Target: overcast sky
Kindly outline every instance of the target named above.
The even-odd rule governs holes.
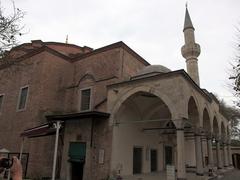
[[[15,0],[16,6],[27,13],[23,21],[26,27],[27,34],[20,39],[22,43],[37,39],[45,41],[50,41],[65,42],[67,34],[69,38],[69,43],[76,44],[82,46],[86,45],[95,49],[118,41],[123,41],[145,59],[152,64],[161,64],[173,70],[182,69],[186,69],[185,61],[181,55],[181,47],[184,43],[183,28],[186,0]],[[236,26],[240,27],[240,0],[188,0],[188,7],[195,30],[196,41],[200,44],[202,52],[199,57],[199,67],[201,87],[218,94],[222,98],[224,98],[230,104],[233,96],[228,87],[229,82],[228,78],[229,74],[230,64],[234,57],[234,47],[236,39]],[[6,12],[10,9],[10,0],[1,0]]]

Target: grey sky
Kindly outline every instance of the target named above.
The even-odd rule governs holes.
[[[24,22],[29,33],[21,38],[21,42],[28,42],[34,39],[40,39],[44,41],[53,41],[64,42],[68,33],[70,43],[76,44],[81,46],[85,45],[90,47],[97,48],[119,41],[123,41],[134,50],[152,64],[161,64],[173,70],[181,69],[185,69],[185,62],[181,55],[180,50],[184,40],[182,31],[183,27],[186,0],[38,0],[15,0],[16,6],[27,12]],[[240,0],[190,0],[188,3],[189,10],[195,30],[196,41],[200,44],[202,52],[199,58],[199,66],[201,87],[217,93],[230,104],[232,95],[227,88],[228,80],[228,71],[230,68],[229,64],[234,56],[234,44],[236,32],[235,26],[240,25]],[[10,7],[10,0],[2,0],[2,4],[7,11]]]

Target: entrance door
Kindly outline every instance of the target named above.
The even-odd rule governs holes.
[[[133,152],[133,174],[140,174],[142,171],[142,148],[136,147],[134,147]]]
[[[83,176],[83,169],[84,163],[82,162],[73,162],[71,163],[72,167],[72,174],[71,172],[72,176],[72,180],[82,180]]]
[[[172,147],[170,146],[165,146],[165,165],[172,165],[173,163],[172,151]]]
[[[152,148],[150,153],[151,161],[151,172],[153,172],[157,171],[157,150],[153,149]]]
[[[72,179],[70,180],[82,180],[83,176],[83,172],[85,159],[86,153],[86,143],[84,142],[70,142],[69,149],[69,153],[68,151],[69,157],[69,161],[71,164],[71,175]]]

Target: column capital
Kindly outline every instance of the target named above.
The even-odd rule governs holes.
[[[212,133],[210,133],[206,134],[207,141],[208,140],[212,140],[213,138],[213,137]]]
[[[216,142],[221,142],[221,138],[219,134],[215,134],[214,137]]]
[[[175,119],[177,120],[172,120],[175,126],[176,126],[176,130],[184,130],[184,126],[187,121],[187,119],[182,117],[183,118]]]
[[[228,137],[227,142],[230,146],[231,144],[231,139],[232,138]]]
[[[222,139],[221,137],[223,144],[228,144],[228,138],[226,136],[222,136]]]
[[[196,137],[197,136],[202,136],[204,133],[204,129],[201,127],[195,127],[194,132]]]

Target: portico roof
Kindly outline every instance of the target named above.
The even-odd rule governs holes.
[[[107,118],[111,115],[109,113],[97,111],[85,111],[87,112],[71,113],[55,115],[50,115],[46,116],[47,120],[50,121],[55,121],[59,120],[63,121],[70,120],[76,120],[88,118]]]
[[[113,87],[130,83],[135,82],[141,81],[149,79],[160,78],[164,78],[173,76],[180,75],[183,77],[192,84],[195,89],[201,94],[202,94],[204,98],[205,98],[210,102],[212,102],[212,97],[197,85],[187,73],[182,69],[174,71],[172,71],[164,73],[160,73],[156,74],[157,73],[152,74],[150,73],[149,75],[140,77],[136,77],[132,78],[129,80],[116,83],[108,85],[108,87]]]

